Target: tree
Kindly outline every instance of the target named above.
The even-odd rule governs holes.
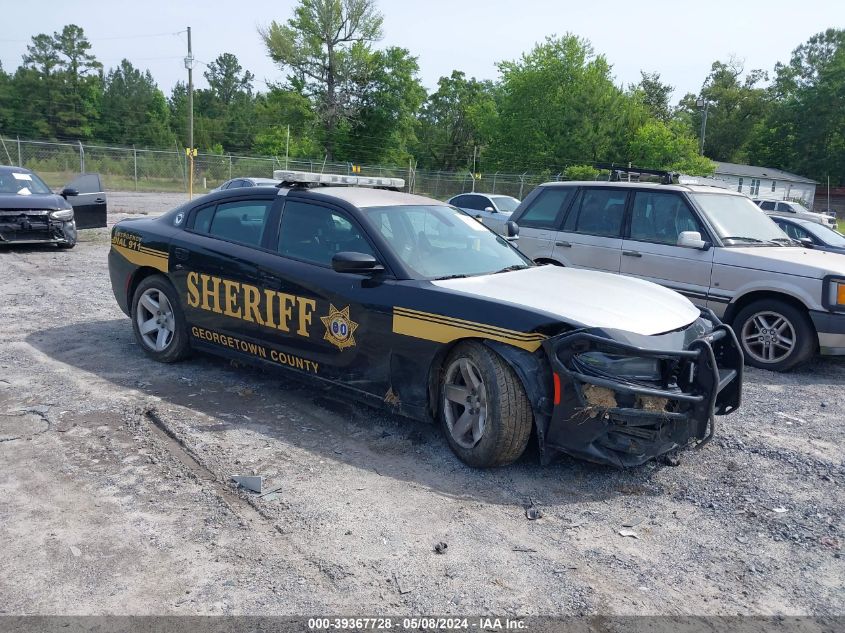
[[[228,106],[239,96],[252,97],[252,84],[255,75],[248,71],[244,71],[236,56],[230,53],[223,53],[207,66],[204,76],[208,82],[212,92],[221,103]]]
[[[102,70],[102,64],[96,60],[95,56],[90,53],[91,45],[85,36],[82,28],[73,24],[63,26],[62,32],[55,32],[53,36],[54,47],[59,56],[59,66],[67,72],[72,80],[77,80],[82,77]]]
[[[31,37],[32,43],[27,46],[27,53],[23,57],[23,63],[24,67],[33,69],[39,74],[44,77],[50,77],[60,62],[59,56],[55,46],[55,41],[51,36],[42,33]]]
[[[610,65],[603,56],[595,54],[588,40],[569,34],[559,38],[548,38],[519,60],[501,63],[499,67],[502,77],[498,102],[498,121],[496,133],[488,155],[499,168],[526,170],[561,166],[575,161],[623,160],[627,142],[631,135],[649,117],[640,100],[614,86]]]
[[[655,120],[646,123],[635,132],[629,146],[629,161],[638,167],[676,171],[691,175],[708,175],[713,173],[715,165],[711,160],[699,154],[697,141],[681,123]]]
[[[778,64],[775,69],[776,76],[771,92],[773,103],[769,116],[755,127],[755,140],[750,145],[750,154],[755,162],[781,168],[823,181],[829,176],[833,184],[845,184],[845,110],[842,106],[845,101],[845,30],[829,29],[813,36],[794,50],[788,64]]]
[[[417,58],[411,56],[408,50],[396,47],[391,47],[370,54],[364,71],[359,80],[361,84],[357,89],[360,95],[357,115],[349,123],[346,135],[338,144],[338,158],[361,163],[387,163],[398,164],[407,163],[410,150],[415,141],[415,116],[426,96],[426,92],[419,80]]]
[[[164,95],[158,88],[149,71],[142,72],[134,67],[128,60],[124,59],[117,68],[111,69],[105,78],[101,107],[101,114],[97,130],[97,137],[109,143],[158,147],[171,146],[174,138],[169,128],[169,113]]]
[[[454,70],[449,77],[441,77],[438,81],[438,89],[428,97],[419,117],[419,141],[416,152],[419,162],[425,166],[436,169],[452,171],[470,167],[475,148],[485,146],[489,141],[495,124],[496,110],[494,85],[488,81],[479,81],[474,78],[467,79],[463,72]]]
[[[290,71],[289,82],[301,87],[305,93],[315,99],[323,125],[324,139],[328,160],[333,158],[335,134],[339,122],[346,120],[357,110],[361,82],[354,81],[355,75],[360,73],[362,63],[366,62],[367,44],[381,38],[382,17],[376,8],[374,0],[301,0],[285,26],[273,21],[269,27],[260,31],[269,55],[282,69]]]
[[[748,162],[748,144],[753,138],[754,125],[766,116],[769,108],[768,92],[759,85],[767,80],[767,74],[761,70],[753,70],[745,75],[743,63],[735,58],[725,62],[716,61],[712,65],[710,74],[705,81],[699,95],[687,94],[680,103],[680,119],[686,122],[692,130],[700,130],[702,111],[697,105],[699,98],[709,102],[708,108],[704,154],[716,160],[743,163]]]
[[[590,181],[595,180],[599,173],[599,170],[590,165],[571,165],[564,170],[562,174],[565,180],[580,181]]]
[[[652,117],[658,120],[666,122],[670,119],[671,113],[669,103],[669,99],[674,89],[671,85],[660,82],[660,74],[656,72],[652,73],[648,73],[641,71],[641,80],[634,88],[641,96],[643,104],[645,105]]]

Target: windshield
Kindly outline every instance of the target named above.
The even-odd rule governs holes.
[[[501,236],[494,233],[468,214],[448,206],[432,205],[418,206],[417,205],[366,208],[362,211],[390,245],[397,258],[419,278],[431,279],[436,278],[472,276],[497,272],[506,269],[527,267],[533,265]]]
[[[8,171],[0,171],[0,193],[5,194],[32,195],[30,194],[52,194],[51,189],[36,175],[28,172]]]
[[[801,227],[828,245],[838,247],[845,247],[845,235],[835,230],[818,223],[810,222],[800,222]]]
[[[510,213],[516,209],[520,203],[518,199],[508,196],[492,196],[492,199],[500,211]]]
[[[772,243],[791,244],[792,240],[757,206],[749,199],[743,196],[714,193],[692,193],[692,197],[709,220],[715,231],[727,246],[745,245],[759,243],[770,245]]]

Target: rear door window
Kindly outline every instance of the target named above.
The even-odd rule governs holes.
[[[66,188],[77,190],[79,194],[83,194],[98,193],[102,192],[102,188],[99,175],[97,174],[82,174],[66,185]]]
[[[766,210],[770,210],[770,211],[775,209],[775,202],[773,201],[762,201],[760,204],[761,209]]]
[[[530,204],[517,221],[521,227],[548,229],[556,229],[576,190],[574,187],[546,187],[541,192]]]
[[[195,232],[207,234],[211,236],[226,240],[259,247],[270,209],[273,202],[269,200],[241,200],[202,208],[194,215],[193,228]]]
[[[624,189],[608,189],[586,188],[581,190],[568,215],[564,227],[564,231],[576,233],[610,237],[621,237],[625,210],[625,205],[628,191]]]

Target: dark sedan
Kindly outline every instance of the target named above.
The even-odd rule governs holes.
[[[818,250],[845,254],[845,235],[831,228],[813,221],[796,218],[788,218],[776,216],[770,216],[789,237],[801,242],[814,249]]]
[[[106,227],[106,199],[101,186],[99,174],[83,174],[63,189],[62,194],[56,194],[32,171],[19,167],[0,166],[0,244],[43,243],[53,243],[63,248],[73,248],[77,239],[77,229]]]

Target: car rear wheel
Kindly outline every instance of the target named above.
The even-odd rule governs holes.
[[[186,357],[190,350],[185,319],[173,287],[167,279],[159,275],[153,275],[142,280],[133,295],[131,315],[136,340],[147,355],[160,362],[170,363],[178,361]]]
[[[442,376],[440,399],[440,417],[447,440],[458,457],[470,466],[484,468],[508,464],[519,458],[525,450],[530,436],[533,419],[531,408],[520,381],[506,362],[491,350],[476,342],[466,342],[458,345],[447,358]]]
[[[734,328],[744,352],[746,363],[755,367],[777,371],[786,371],[807,360],[813,355],[816,346],[815,331],[809,319],[805,313],[789,304],[778,300],[766,300],[752,303],[741,310],[734,321]]]

